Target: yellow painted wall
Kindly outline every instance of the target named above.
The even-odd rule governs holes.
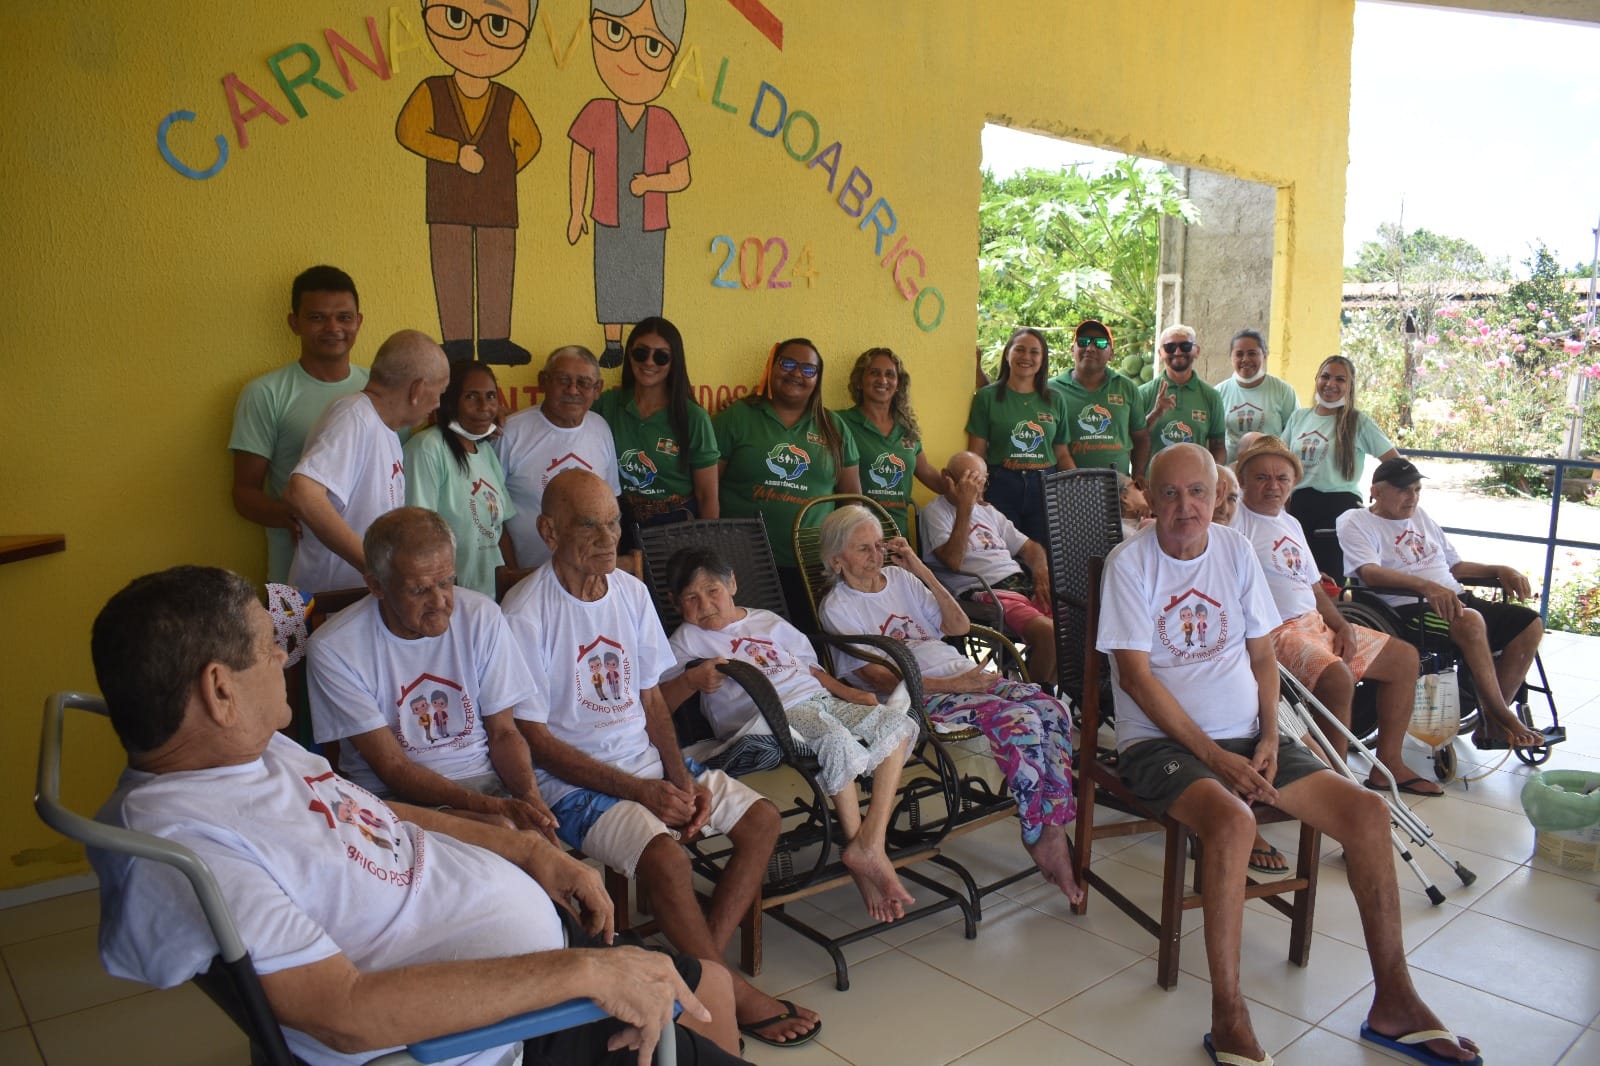
[[[0,255],[9,309],[0,361],[9,406],[0,476],[5,532],[66,532],[67,553],[0,567],[5,738],[0,750],[0,890],[82,871],[81,855],[38,823],[29,809],[39,704],[55,688],[92,688],[86,633],[100,603],[134,575],[181,562],[219,563],[259,577],[264,567],[260,533],[230,510],[226,441],[238,388],[296,353],[283,322],[292,274],[313,262],[335,262],[357,278],[366,315],[358,362],[398,327],[437,331],[423,220],[423,163],[394,142],[394,118],[418,80],[445,68],[403,25],[421,28],[415,5],[359,0],[298,0],[226,6],[179,0],[154,8],[99,0],[69,14],[49,5],[6,5],[0,17],[7,136],[0,143]],[[807,333],[829,361],[827,398],[839,404],[852,354],[885,343],[909,359],[930,453],[940,459],[959,444],[971,383],[980,126],[986,119],[1267,182],[1279,188],[1271,348],[1295,381],[1336,345],[1353,0],[1202,0],[1067,2],[929,0],[916,4],[765,0],[784,26],[781,52],[725,0],[692,0],[675,85],[657,102],[674,112],[690,144],[693,185],[670,199],[665,312],[683,327],[696,380],[714,387],[748,385],[772,341]],[[504,80],[525,98],[544,135],[544,149],[518,180],[521,209],[513,337],[539,354],[565,342],[600,344],[592,309],[590,244],[566,244],[567,126],[585,101],[603,92],[590,61],[585,3],[544,0],[525,56]],[[717,235],[810,245],[817,277],[782,289],[715,288]],[[841,142],[837,183],[749,125],[763,79],[816,122],[822,145]],[[69,799],[90,807],[104,795],[122,760],[107,732],[77,731]],[[883,262],[903,237],[946,305],[939,328],[923,331]],[[304,119],[293,114],[266,61],[297,42],[309,46],[341,100],[303,87]],[[897,230],[880,248],[838,197],[856,166],[895,213]],[[351,62],[355,91],[346,91],[322,31],[332,29],[370,55],[365,18],[372,17],[394,70],[387,81]],[[238,145],[221,82],[233,72],[289,119],[248,121],[249,147]],[[228,163],[209,180],[182,178],[157,153],[157,125],[178,109],[196,116],[171,128],[170,147],[194,168],[211,165],[218,135],[228,141]],[[522,368],[501,374],[523,404],[535,375]],[[790,127],[790,147],[804,156],[811,130],[802,119]],[[288,78],[305,69],[303,52],[282,61]],[[769,127],[777,104],[770,95],[758,122]],[[916,259],[906,257],[899,270],[916,281]]]

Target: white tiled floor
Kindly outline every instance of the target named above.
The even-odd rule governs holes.
[[[839,994],[825,953],[774,921],[766,923],[766,966],[758,985],[821,1011],[826,1026],[813,1045],[792,1049],[750,1048],[751,1061],[786,1066],[915,1063],[1203,1064],[1209,1000],[1198,912],[1186,916],[1180,984],[1166,993],[1154,984],[1154,941],[1101,898],[1083,918],[1072,916],[1059,895],[1035,876],[987,899],[977,940],[967,941],[949,913],[857,943],[848,950],[852,988]],[[1419,861],[1447,895],[1447,903],[1432,908],[1411,872],[1400,867],[1402,918],[1417,986],[1451,1024],[1475,1037],[1490,1062],[1532,1066],[1600,1064],[1600,872],[1564,871],[1533,857],[1534,837],[1517,800],[1530,769],[1512,759],[1469,788],[1453,783],[1445,796],[1414,805],[1449,851],[1479,875],[1476,884],[1464,888],[1437,857],[1424,853]],[[244,1063],[244,1042],[215,1008],[190,988],[158,993],[106,977],[94,954],[95,899],[87,892],[0,912],[0,1064],[72,1066],[81,1063]],[[1323,861],[1311,965],[1303,971],[1284,961],[1287,927],[1276,913],[1252,902],[1245,926],[1242,982],[1262,1041],[1280,1062],[1379,1066],[1399,1060],[1355,1039],[1371,993],[1371,978],[1343,865],[1331,847]],[[1570,738],[1548,766],[1600,771],[1600,641],[1549,634],[1543,653]],[[1012,826],[1001,824],[960,839],[946,849],[983,879],[1017,868],[1021,855]],[[1109,841],[1097,857],[1143,903],[1159,893],[1159,850],[1137,842]],[[822,928],[854,928],[865,920],[853,890],[838,890],[792,906]],[[1292,829],[1275,826],[1270,834],[1281,849],[1294,841]],[[1463,771],[1476,772],[1476,752],[1461,744]]]

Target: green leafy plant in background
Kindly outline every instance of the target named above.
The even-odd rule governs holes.
[[[1085,318],[1099,318],[1113,330],[1119,357],[1151,356],[1155,318],[1155,281],[1158,268],[1161,218],[1174,215],[1191,224],[1198,222],[1198,210],[1183,194],[1181,183],[1168,169],[1129,156],[1102,170],[1081,167],[1025,170],[1003,179],[984,171],[979,216],[979,340],[990,372],[998,365],[999,348],[1014,329],[1023,326],[1039,327],[1052,342],[1052,375],[1071,365],[1068,344],[1075,324]]]

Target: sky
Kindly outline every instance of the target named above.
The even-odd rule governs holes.
[[[1350,161],[1347,179],[1345,262],[1352,262],[1361,243],[1373,237],[1380,222],[1402,222],[1407,232],[1421,227],[1472,241],[1492,259],[1505,257],[1515,274],[1523,275],[1535,241],[1543,239],[1564,267],[1590,262],[1600,210],[1600,92],[1595,57],[1600,55],[1600,27],[1360,0],[1357,5],[1352,63]],[[983,133],[983,166],[1003,176],[1025,166],[1053,167],[1077,162],[1102,163],[1117,156],[1089,147],[988,126]]]

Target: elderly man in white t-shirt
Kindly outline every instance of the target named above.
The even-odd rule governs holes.
[[[1116,547],[1106,560],[1097,648],[1111,656],[1120,774],[1143,801],[1190,826],[1201,839],[1204,927],[1212,994],[1212,1028],[1203,1041],[1215,1060],[1243,1063],[1271,1061],[1255,1036],[1238,978],[1247,862],[1257,829],[1252,804],[1271,804],[1342,843],[1350,881],[1363,921],[1376,991],[1360,1036],[1386,1046],[1425,1048],[1442,1061],[1473,1061],[1476,1048],[1446,1032],[1413,988],[1405,960],[1387,806],[1380,797],[1338,774],[1278,729],[1278,675],[1270,635],[1279,620],[1255,554],[1242,535],[1211,524],[1216,484],[1216,461],[1198,445],[1180,443],[1157,454],[1149,475],[1155,523]]]
[[[289,583],[307,594],[360,586],[365,568],[361,539],[373,519],[405,503],[404,458],[396,430],[417,425],[435,410],[449,380],[449,365],[440,346],[421,331],[403,330],[392,335],[377,350],[366,386],[359,392],[333,401],[308,435],[302,455],[289,478],[283,498],[302,530],[289,571]]]
[[[684,759],[658,682],[676,662],[645,585],[616,566],[622,519],[612,486],[586,469],[559,473],[544,491],[539,526],[552,560],[514,587],[503,601],[516,644],[546,687],[544,704],[517,708],[517,722],[533,752],[542,793],[557,819],[560,839],[595,859],[648,885],[659,927],[679,951],[719,958],[756,898],[781,825],[777,808],[758,793],[723,773]],[[734,974],[735,1002],[741,1030],[769,1044],[797,1043],[811,1039],[821,1026],[816,1013],[773,998]],[[707,827],[728,836],[733,849],[704,912],[695,892],[689,859],[680,841],[692,841]]]
[[[543,398],[540,406],[512,415],[494,444],[505,473],[507,491],[519,512],[506,522],[520,565],[528,568],[541,566],[551,555],[537,528],[543,494],[554,477],[566,469],[583,469],[601,476],[616,494],[621,493],[613,434],[603,418],[591,410],[604,385],[595,356],[582,346],[570,345],[552,351],[537,379]]]
[[[293,1055],[312,1066],[353,1066],[395,1046],[435,1038],[580,997],[594,998],[617,1020],[447,1060],[453,1066],[504,1066],[516,1054],[537,1065],[645,1063],[677,1000],[686,1008],[678,1034],[679,1061],[735,1063],[731,988],[720,964],[623,947],[568,950],[568,945],[609,943],[613,913],[598,874],[533,832],[518,832],[380,800],[283,735],[290,713],[273,621],[242,577],[215,568],[181,567],[138,579],[111,599],[94,622],[93,665],[129,765],[99,819],[167,839],[197,852],[215,877]],[[218,948],[185,877],[154,860],[91,851],[102,893],[100,941],[104,963],[112,974],[170,988],[209,968]],[[642,1047],[639,1053],[608,1053],[609,1043]]]
[[[959,600],[968,597],[978,602],[991,603],[980,582],[955,571],[971,572],[989,583],[1008,631],[1027,643],[1029,674],[1043,683],[1053,684],[1056,672],[1056,655],[1047,558],[1041,545],[1027,537],[982,497],[988,478],[986,462],[973,452],[964,451],[954,454],[942,472],[945,484],[944,493],[924,507],[921,518],[922,555],[941,582]],[[1025,575],[1019,561],[1031,572]]]
[[[402,507],[377,518],[363,539],[370,595],[332,617],[311,636],[308,646],[308,685],[314,736],[319,743],[339,743],[341,772],[377,795],[494,818],[511,827],[554,833],[555,822],[539,793],[527,744],[513,720],[513,707],[539,702],[541,689],[516,648],[499,607],[486,595],[455,586],[455,539],[449,524],[433,510]]]
[[[1412,711],[1419,666],[1416,650],[1401,639],[1347,622],[1324,590],[1301,523],[1284,509],[1302,474],[1301,461],[1280,438],[1262,434],[1240,451],[1236,466],[1244,504],[1236,511],[1231,525],[1250,541],[1264,572],[1280,621],[1271,635],[1277,659],[1345,725],[1350,725],[1356,681],[1369,680],[1377,688],[1378,736],[1376,758],[1389,769],[1401,791],[1424,796],[1442,794],[1442,787],[1412,772],[1402,760],[1402,746]],[[1347,746],[1341,733],[1331,739],[1337,756],[1343,757]],[[1370,788],[1388,787],[1380,775],[1368,779]]]
[[[1337,520],[1337,533],[1347,574],[1369,585],[1409,590],[1413,596],[1380,593],[1412,629],[1445,635],[1459,649],[1471,675],[1484,718],[1473,738],[1479,749],[1545,745],[1551,739],[1524,724],[1510,706],[1536,656],[1544,629],[1538,613],[1513,600],[1525,600],[1531,590],[1526,576],[1510,565],[1473,563],[1461,558],[1441,528],[1418,506],[1423,476],[1407,458],[1395,457],[1382,461],[1372,476],[1370,508],[1348,510]],[[1499,585],[1509,599],[1502,601],[1483,599],[1465,591],[1460,578],[1485,580]]]

